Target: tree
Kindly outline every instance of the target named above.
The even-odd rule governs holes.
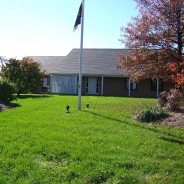
[[[15,84],[18,97],[21,93],[34,92],[37,88],[37,87],[41,86],[42,82],[42,79],[44,75],[44,71],[42,71],[41,66],[39,63],[33,61],[32,59],[28,58],[24,58],[21,60],[13,59],[9,59],[5,66],[2,67],[2,78],[3,78]]]
[[[122,27],[121,29],[122,33],[120,41],[125,44],[125,48],[130,49],[130,55],[124,55],[120,54],[118,58],[120,63],[116,66],[119,69],[127,68],[124,71],[126,75],[131,77],[133,80],[137,81],[148,78],[157,79],[157,78],[162,79],[166,81],[171,81],[175,83],[177,87],[184,87],[184,20],[184,0],[134,0],[137,2],[137,6],[139,10],[139,15],[131,20],[133,21],[128,24],[126,28]]]

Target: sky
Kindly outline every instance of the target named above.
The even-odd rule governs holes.
[[[82,0],[0,0],[1,9],[0,10],[0,56],[13,57],[36,56],[65,56],[74,48],[80,48],[80,42],[81,26],[78,26],[77,30],[73,32],[73,28],[81,1]],[[124,48],[123,44],[119,41],[121,32],[120,29],[122,26],[126,26],[129,21],[130,23],[131,17],[138,16],[138,11],[136,8],[136,4],[134,0],[85,0],[84,33],[83,48]]]

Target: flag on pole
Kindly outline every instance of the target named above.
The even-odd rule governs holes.
[[[80,55],[79,70],[79,74],[78,89],[78,110],[81,110],[81,95],[82,79],[82,71],[83,55],[83,36],[84,20],[84,4],[85,0],[82,0],[82,2],[79,8],[79,9],[76,20],[73,31],[75,31],[80,23],[81,25],[81,34],[80,49]]]
[[[79,24],[81,24],[82,12],[82,2],[79,8],[79,9],[75,23],[73,30],[74,32],[76,30]]]

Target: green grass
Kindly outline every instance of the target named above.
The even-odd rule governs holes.
[[[68,96],[26,95],[21,97],[17,102],[20,107],[0,112],[0,184],[18,183],[23,184],[47,184],[54,183],[98,184],[96,183],[130,184],[134,183],[139,184],[162,184],[167,183],[180,184],[184,183],[184,178],[183,174],[184,168],[184,142],[183,129],[170,127],[139,123],[131,119],[132,114],[136,113],[141,110],[155,105],[155,99],[124,98],[116,97],[82,97],[82,111],[77,110],[77,96]],[[66,113],[66,105],[69,105],[71,113]],[[90,109],[85,108],[86,103],[90,103]]]

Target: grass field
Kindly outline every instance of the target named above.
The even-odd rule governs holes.
[[[67,183],[86,184],[108,183],[117,184],[153,184],[151,183],[160,184],[168,183],[177,184],[184,184],[184,129],[163,126],[139,123],[131,119],[132,114],[137,112],[147,107],[155,105],[155,99],[124,98],[116,97],[82,97],[82,111],[77,110],[77,96],[68,96],[26,95],[17,100],[19,107],[0,112],[0,184],[43,184]],[[66,105],[70,106],[70,113],[66,113]],[[90,103],[90,109],[86,108],[86,103]]]

